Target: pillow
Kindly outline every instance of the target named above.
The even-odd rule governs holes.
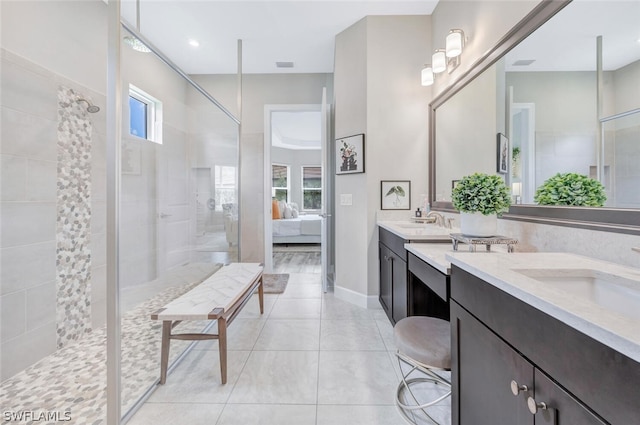
[[[288,205],[286,205],[284,210],[283,217],[285,219],[289,219],[293,218],[292,213],[292,208]]]
[[[284,218],[284,211],[286,206],[286,202],[284,201],[278,201],[279,212],[280,214],[279,218]]]
[[[295,209],[295,210],[299,210],[297,203],[292,202],[288,204],[291,206],[292,210]]]
[[[299,214],[298,210],[294,208],[292,208],[292,218],[298,218]]]
[[[275,199],[273,199],[272,202],[272,219],[276,220],[281,218],[281,216],[279,208],[279,202]]]

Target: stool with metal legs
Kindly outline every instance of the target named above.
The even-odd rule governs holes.
[[[401,320],[394,326],[394,338],[397,349],[397,356],[402,377],[396,393],[396,404],[399,411],[405,420],[412,424],[417,424],[416,412],[420,409],[433,424],[439,424],[425,409],[446,399],[451,393],[451,383],[433,371],[449,371],[451,366],[450,331],[450,322],[433,317],[413,316]],[[443,386],[445,393],[433,400],[423,402],[418,400],[413,390],[417,384],[426,382]],[[409,365],[409,371],[405,373],[402,368],[403,364]],[[403,400],[402,393],[408,393],[407,401]],[[419,372],[416,377],[411,378],[410,375],[415,372]]]

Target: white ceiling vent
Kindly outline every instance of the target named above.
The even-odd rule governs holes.
[[[276,62],[276,67],[279,68],[292,68],[294,67],[294,63],[292,62],[287,62],[283,61],[281,62]]]
[[[511,65],[514,66],[528,66],[532,64],[536,60],[517,60]]]

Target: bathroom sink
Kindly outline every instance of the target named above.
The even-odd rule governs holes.
[[[636,280],[591,269],[514,269],[512,270],[544,284],[551,285],[560,290],[566,291],[576,298],[588,301],[606,309],[627,317],[640,320],[640,277]]]

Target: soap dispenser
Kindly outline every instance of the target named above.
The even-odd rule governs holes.
[[[422,217],[422,212],[419,207],[418,207],[416,211],[415,212],[415,217]]]

